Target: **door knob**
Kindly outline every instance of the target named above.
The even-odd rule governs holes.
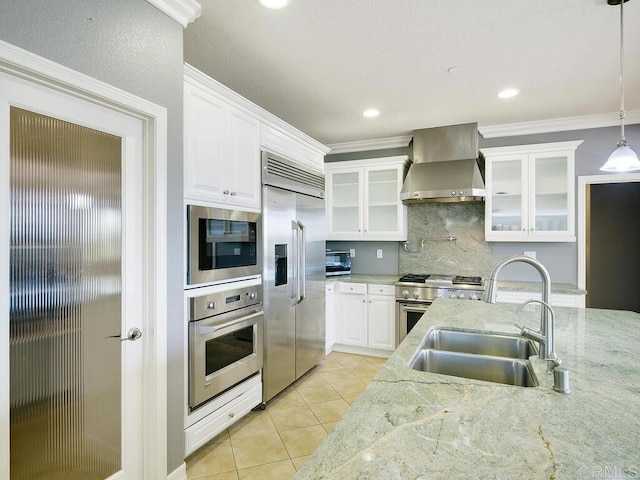
[[[141,330],[136,327],[132,327],[128,332],[126,338],[122,338],[119,340],[124,341],[130,340],[128,341],[134,341],[139,339],[143,336]]]

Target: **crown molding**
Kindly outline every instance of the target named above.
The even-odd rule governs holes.
[[[330,154],[357,152],[375,150],[380,150],[384,149],[405,147],[409,145],[413,137],[412,135],[407,135],[405,136],[400,136],[377,139],[338,143],[326,145],[331,149]]]
[[[146,0],[151,4],[180,24],[185,28],[192,22],[201,15],[201,6],[199,2],[195,0]]]
[[[569,117],[546,120],[487,126],[483,126],[479,127],[479,131],[484,138],[491,138],[533,134],[587,129],[608,127],[620,125],[619,112],[614,113],[598,114],[582,116]],[[626,111],[625,119],[625,123],[630,124],[640,123],[640,110]]]

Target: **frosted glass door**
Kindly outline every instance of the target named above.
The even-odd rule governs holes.
[[[540,232],[557,231],[566,231],[568,223],[568,169],[567,164],[568,158],[564,156],[555,156],[551,157],[532,157],[533,178],[535,183],[533,209],[532,216],[534,220],[535,231]]]
[[[525,163],[522,158],[517,157],[512,159],[494,160],[491,164],[491,176],[490,180],[492,184],[491,197],[491,231],[507,231],[520,232],[524,230],[526,226],[525,214],[526,210],[526,193],[524,189],[525,184],[524,177],[525,173],[524,168]]]
[[[399,169],[394,168],[390,169],[369,169],[365,170],[366,182],[367,189],[366,196],[366,201],[367,215],[365,225],[365,232],[370,233],[394,232],[398,230],[398,203],[399,193],[398,188],[399,182],[398,178],[399,174]]]
[[[361,191],[362,185],[361,178],[361,170],[345,172],[332,172],[331,177],[331,232],[359,233],[362,231],[361,218]]]
[[[121,171],[122,143],[119,137],[71,123],[12,107],[10,114],[10,191],[11,213],[10,258],[10,468],[12,480],[39,478],[101,480],[122,469],[121,441],[122,367],[120,337],[121,325],[122,178]]]

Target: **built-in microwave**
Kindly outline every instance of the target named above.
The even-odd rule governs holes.
[[[261,274],[262,269],[260,236],[261,216],[257,213],[191,205],[187,206],[187,285],[194,285],[222,281],[242,277]]]
[[[325,255],[326,276],[349,275],[351,274],[351,263],[350,252],[346,250],[326,250]]]

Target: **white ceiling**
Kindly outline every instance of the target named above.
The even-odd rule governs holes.
[[[471,122],[484,126],[607,113],[617,114],[619,107],[619,7],[608,6],[604,0],[292,0],[284,10],[267,10],[255,0],[200,0],[203,15],[186,28],[184,41],[185,61],[324,144],[382,138],[406,134],[421,128]],[[640,110],[640,0],[625,3],[625,95],[626,111]],[[495,97],[505,87],[520,88],[520,95],[507,101]],[[382,113],[375,119],[362,118],[363,110],[374,107]],[[457,74],[447,73],[451,66],[463,67]]]

